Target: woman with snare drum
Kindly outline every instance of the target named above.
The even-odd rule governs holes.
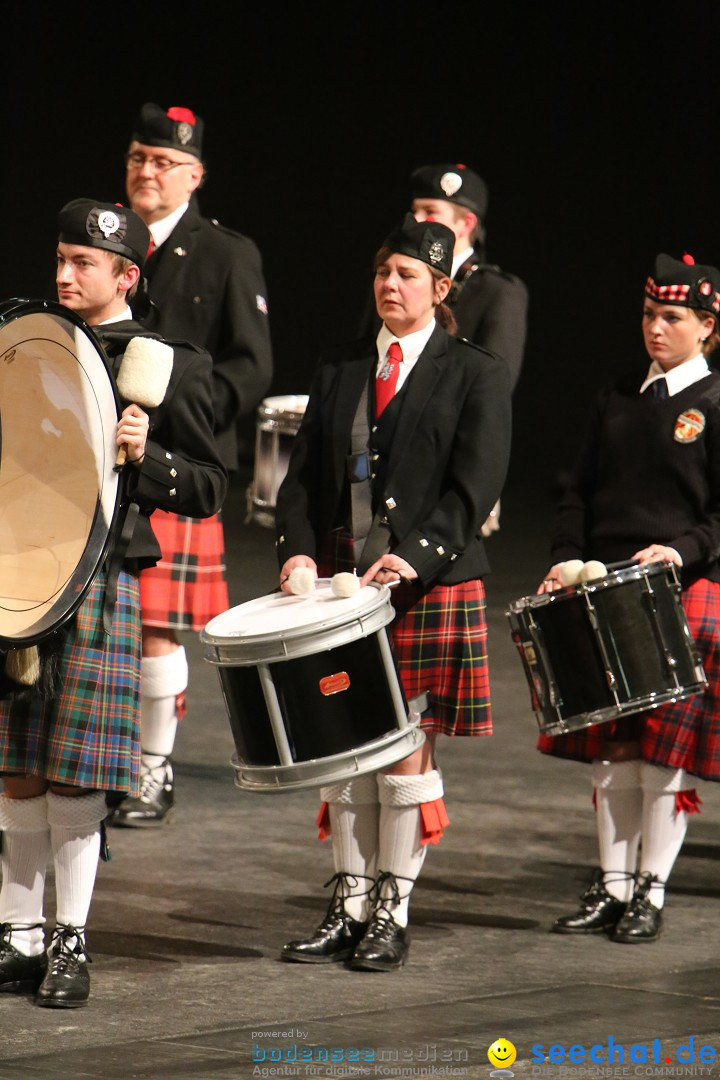
[[[552,929],[560,934],[608,932],[616,943],[644,943],[656,940],[661,932],[665,886],[684,839],[689,815],[698,809],[693,777],[720,780],[720,704],[717,698],[720,660],[720,375],[709,370],[706,358],[719,342],[720,270],[695,264],[689,255],[679,261],[661,253],[645,286],[642,328],[650,365],[627,375],[601,394],[561,506],[552,550],[554,562],[538,591],[548,592],[560,587],[564,561],[580,558],[614,562],[631,559],[643,564],[666,561],[679,568],[684,610],[710,686],[703,695],[557,737],[540,736],[542,751],[591,763],[600,863],[577,911],[556,920]]]
[[[436,734],[481,735],[490,733],[483,575],[489,568],[478,531],[499,496],[508,463],[510,434],[510,387],[506,366],[494,355],[453,337],[453,319],[443,302],[449,290],[454,235],[445,225],[408,216],[382,245],[375,259],[374,300],[383,323],[376,341],[368,339],[325,358],[316,375],[276,508],[281,589],[289,591],[288,576],[299,567],[324,575],[358,568],[365,583],[399,584],[392,597],[398,616],[388,627],[407,699],[428,691],[429,707],[421,719],[427,741],[415,753],[388,769],[322,788],[321,833],[331,831],[335,866],[335,894],[326,917],[310,938],[288,943],[282,953],[283,960],[323,963],[348,959],[353,968],[386,971],[403,965],[408,951],[407,914],[409,894],[422,866],[428,842],[437,842],[447,821],[442,804],[443,786],[433,753]]]

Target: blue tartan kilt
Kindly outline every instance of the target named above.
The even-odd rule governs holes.
[[[104,633],[102,613],[106,578],[104,570],[97,577],[68,628],[60,661],[59,689],[56,697],[46,701],[34,698],[0,700],[0,772],[4,775],[38,776],[57,783],[91,789],[137,794],[139,789],[140,727],[139,701],[141,637],[138,577],[125,571],[120,572],[111,636]]]
[[[642,759],[655,764],[672,768],[682,768],[691,774],[708,781],[720,781],[720,584],[701,578],[682,592],[682,600],[691,634],[701,658],[709,686],[704,693],[621,719],[591,726],[580,731],[558,736],[540,735],[537,747],[545,753],[587,762],[605,757],[607,740],[617,741],[626,738],[639,741]]]

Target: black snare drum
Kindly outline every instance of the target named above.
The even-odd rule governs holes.
[[[394,616],[389,589],[370,584],[351,597],[334,597],[327,579],[322,579],[312,594],[300,596],[274,593],[235,607],[211,620],[200,635],[205,648],[205,659],[217,666],[237,753],[232,758],[238,787],[259,791],[291,790],[338,782],[394,764],[422,745],[425,736],[418,727],[419,715],[410,720],[385,629]]]
[[[540,730],[547,735],[563,734],[701,693],[708,684],[690,633],[680,598],[680,586],[673,564],[656,563],[643,566],[635,565],[611,572],[605,577],[553,592],[512,601],[507,616],[522,660]]]

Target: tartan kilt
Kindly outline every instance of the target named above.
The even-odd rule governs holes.
[[[151,525],[162,551],[161,560],[154,566],[140,572],[140,599],[143,625],[182,630],[201,630],[215,616],[230,608],[226,576],[225,553],[222,519],[219,513],[204,519],[181,516],[157,509],[151,516]]]
[[[428,693],[430,706],[420,725],[424,730],[452,736],[478,736],[492,734],[484,584],[476,579],[454,585],[437,585],[421,596],[412,585],[401,585],[393,590],[392,602],[397,615],[387,628],[405,697],[411,699],[424,692]],[[318,571],[321,577],[355,569],[352,538],[346,530],[335,530],[326,539],[318,559]]]
[[[91,789],[135,794],[139,791],[140,726],[139,701],[141,638],[138,577],[123,570],[119,575],[112,631],[109,637],[103,631],[103,605],[106,575],[104,569],[96,578],[73,620],[69,623],[60,660],[59,696],[47,701],[34,698],[0,700],[0,773],[41,777],[56,783]]]
[[[672,703],[616,720],[592,726],[581,731],[559,736],[540,735],[537,746],[542,752],[585,762],[605,757],[607,738],[622,738],[625,726],[631,739],[639,738],[642,759],[658,765],[683,769],[705,780],[720,781],[720,584],[701,578],[682,592],[682,601],[687,617],[689,629],[701,658],[709,685],[706,691],[680,702]]]

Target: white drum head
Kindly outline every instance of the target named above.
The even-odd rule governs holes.
[[[0,311],[0,644],[27,644],[48,635],[75,611],[102,562],[116,508],[119,476],[113,471],[118,404],[114,386],[100,347],[79,319],[57,304],[13,301]]]
[[[252,664],[310,654],[345,643],[374,632],[391,621],[394,616],[389,588],[372,584],[364,587],[351,597],[336,597],[331,590],[329,579],[319,579],[313,594],[295,596],[276,591],[228,610],[212,619],[201,633],[201,639],[208,647],[204,656],[212,663]]]

